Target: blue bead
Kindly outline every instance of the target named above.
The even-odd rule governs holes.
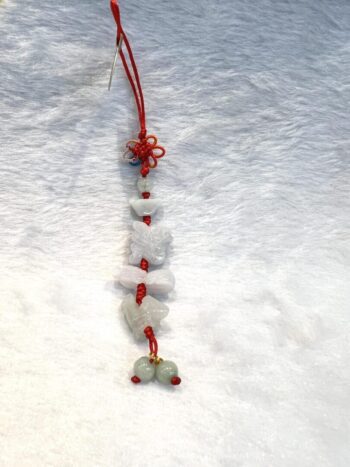
[[[134,161],[136,162],[130,162],[128,163],[132,166],[136,166],[140,165],[140,161],[138,160]]]

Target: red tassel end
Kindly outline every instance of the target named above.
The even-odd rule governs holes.
[[[179,385],[181,382],[181,378],[177,376],[173,376],[175,377],[172,377],[171,382],[172,385]]]

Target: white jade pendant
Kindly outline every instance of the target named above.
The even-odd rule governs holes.
[[[174,289],[175,283],[175,278],[173,274],[170,270],[166,269],[159,269],[148,273],[146,277],[146,281],[145,283],[148,291],[152,293],[159,294],[165,294],[170,292]]]
[[[120,284],[129,289],[136,289],[138,284],[146,282],[147,272],[138,267],[130,265],[125,265],[121,270],[119,276],[119,280]]]
[[[161,204],[159,200],[151,198],[153,199],[138,199],[130,200],[130,204],[135,212],[138,216],[150,216],[154,214],[160,206]]]
[[[160,265],[165,261],[167,247],[171,243],[172,239],[170,232],[167,228],[160,226],[149,226],[142,222],[136,221],[133,224],[134,231],[132,234],[131,249],[131,253],[129,260],[131,264],[139,264],[142,258],[144,258],[152,264],[155,265]]]
[[[160,269],[148,273],[140,268],[132,265],[127,265],[122,268],[119,277],[120,284],[129,289],[136,289],[138,284],[143,283],[146,285],[148,292],[158,294],[165,294],[171,292],[175,285],[175,278],[172,272],[167,269]]]
[[[137,304],[133,295],[129,294],[124,299],[121,305],[121,309],[136,339],[141,339],[144,335],[144,330],[148,325],[155,329],[159,326],[160,321],[168,315],[169,311],[168,307],[164,304],[155,299],[149,295],[143,298],[141,305]]]

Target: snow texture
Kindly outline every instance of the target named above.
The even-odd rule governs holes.
[[[119,161],[126,141],[137,135],[137,118],[131,93],[119,62],[111,92],[106,91],[114,51],[115,27],[107,1],[81,0],[0,0],[0,73],[1,131],[0,212],[1,216],[0,413],[0,467],[176,467],[350,467],[349,315],[350,291],[350,152],[350,0],[161,0],[120,0],[124,25],[134,48],[146,96],[149,129],[169,151],[152,175],[155,195],[165,206],[154,222],[169,226],[175,238],[165,265],[175,273],[176,290],[162,299],[171,309],[159,335],[160,355],[177,363],[183,384],[169,389],[156,382],[137,387],[130,382],[134,360],[146,354],[146,344],[135,342],[118,307],[127,292],[115,283],[119,268],[128,261],[132,216],[128,201],[136,192],[137,169]]]

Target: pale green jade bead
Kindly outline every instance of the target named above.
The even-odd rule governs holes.
[[[155,374],[155,368],[154,364],[149,361],[149,357],[145,356],[140,358],[134,363],[134,374],[138,377],[139,377],[142,382],[148,382],[152,380]]]
[[[178,369],[175,363],[171,361],[162,361],[157,365],[156,370],[156,379],[160,382],[164,384],[171,384],[171,380],[173,377],[178,375]]]

